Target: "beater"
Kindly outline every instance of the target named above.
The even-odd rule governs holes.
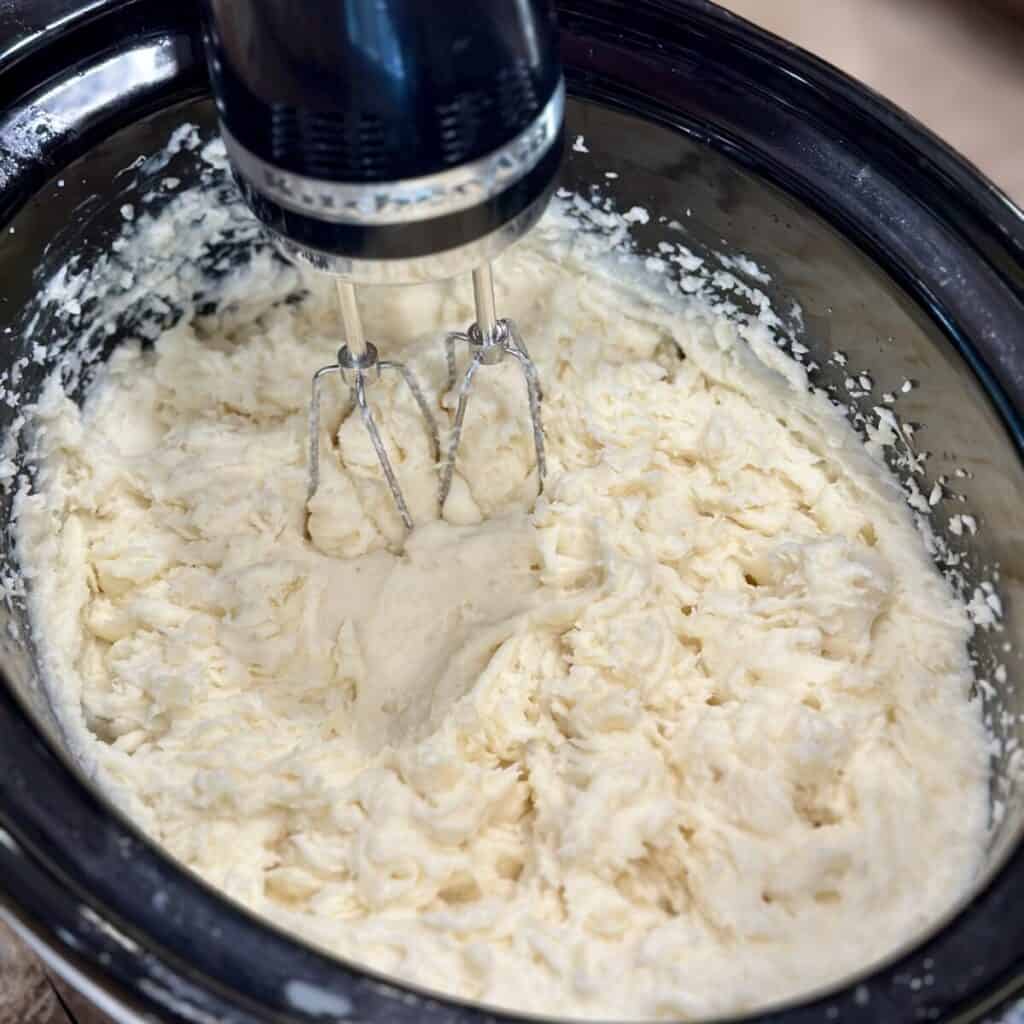
[[[420,410],[440,474],[438,498],[442,510],[451,487],[470,394],[478,370],[509,357],[520,367],[526,388],[539,488],[546,472],[539,377],[514,322],[497,316],[491,262],[538,221],[552,193],[561,158],[565,97],[551,0],[352,0],[202,0],[207,60],[227,155],[244,198],[284,254],[336,278],[343,331],[336,362],[315,372],[311,389],[308,500],[319,486],[319,414],[323,380],[336,374],[348,388],[349,410],[358,409],[398,512],[408,530],[414,525],[367,394],[382,372],[398,373]],[[455,413],[443,455],[437,419],[415,375],[406,364],[383,358],[363,333],[355,286],[361,284],[406,284],[451,277],[472,272],[476,319],[465,331],[452,331],[445,339],[448,394],[456,396]],[[457,352],[464,343],[469,360],[459,378]]]

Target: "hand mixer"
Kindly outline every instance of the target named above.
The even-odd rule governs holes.
[[[470,393],[478,370],[508,357],[519,365],[526,385],[539,488],[544,486],[545,464],[539,376],[514,323],[497,315],[490,262],[537,222],[551,194],[561,159],[565,100],[551,0],[202,0],[207,57],[226,151],[245,200],[286,255],[336,277],[344,333],[336,362],[315,372],[311,395],[308,498],[313,498],[319,483],[319,412],[323,379],[339,374],[367,430],[392,498],[407,529],[414,524],[366,393],[385,371],[400,375],[421,412],[440,471],[439,506],[442,510],[451,486]],[[363,332],[355,287],[361,284],[406,284],[451,277],[471,271],[477,321],[446,338],[447,391],[458,399],[443,459],[435,414],[410,367],[382,357]],[[462,343],[470,356],[459,382],[456,355]]]

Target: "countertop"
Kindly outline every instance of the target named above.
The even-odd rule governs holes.
[[[718,0],[725,7],[821,56],[895,102],[966,156],[1019,204],[1024,206],[1024,133],[1021,129],[1021,113],[1024,109],[1024,0]]]

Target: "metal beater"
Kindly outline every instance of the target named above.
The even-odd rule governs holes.
[[[320,368],[313,376],[310,407],[307,506],[319,488],[320,466],[319,440],[322,382],[328,375],[339,374],[349,391],[346,416],[357,407],[372,444],[395,505],[407,530],[413,530],[414,523],[367,398],[367,388],[378,380],[383,371],[395,371],[403,378],[423,417],[435,463],[441,463],[440,436],[436,420],[422,388],[412,370],[402,362],[380,359],[377,348],[365,339],[353,284],[338,280],[337,288],[345,341],[339,349],[336,363]],[[472,272],[477,320],[464,332],[450,332],[445,338],[447,376],[445,394],[451,394],[457,383],[456,348],[461,341],[469,347],[470,358],[458,388],[456,412],[440,471],[438,510],[441,514],[450,491],[473,380],[480,366],[495,365],[509,355],[519,364],[526,386],[538,478],[538,493],[543,492],[546,464],[541,409],[542,391],[537,370],[513,320],[496,317],[492,270],[488,264]]]
[[[541,412],[542,390],[538,374],[514,321],[497,318],[491,266],[486,265],[473,271],[474,296],[477,319],[465,332],[451,332],[446,337],[447,392],[451,393],[456,381],[456,347],[458,342],[464,342],[469,346],[471,357],[459,387],[457,409],[440,478],[440,507],[442,512],[450,490],[470,392],[475,374],[480,366],[498,364],[508,354],[518,363],[526,384],[538,479],[538,494],[543,492],[546,470],[545,448]]]

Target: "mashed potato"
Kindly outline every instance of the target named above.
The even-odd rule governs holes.
[[[39,405],[40,478],[20,504],[20,540],[46,665],[100,782],[157,843],[233,898],[322,948],[428,988],[527,1012],[598,1017],[685,1017],[744,1011],[826,984],[887,954],[947,910],[975,877],[985,828],[986,757],[978,704],[969,700],[968,618],[928,558],[896,484],[824,398],[808,392],[802,370],[756,331],[738,329],[695,304],[671,310],[591,269],[551,226],[508,254],[498,266],[499,310],[517,319],[544,380],[549,479],[539,501],[522,379],[509,364],[479,372],[455,486],[443,519],[436,508],[437,475],[417,409],[399,380],[383,379],[370,394],[418,527],[406,541],[365,432],[330,386],[322,426],[322,484],[305,521],[306,431],[310,372],[333,359],[339,329],[329,287],[313,281],[307,302],[271,305],[248,317],[182,320],[150,350],[118,350],[83,413],[52,384]],[[442,332],[473,319],[466,283],[361,293],[369,335],[388,357],[405,351],[447,427]]]

